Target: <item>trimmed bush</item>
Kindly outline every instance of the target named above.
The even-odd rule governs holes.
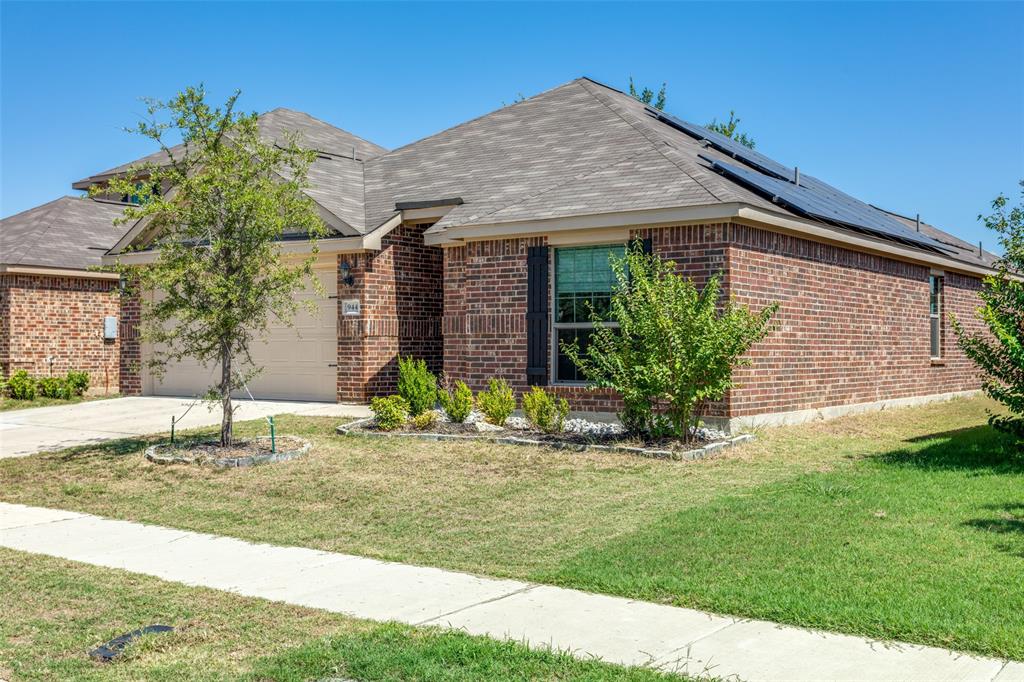
[[[455,423],[463,423],[472,411],[474,404],[474,399],[472,391],[463,381],[458,380],[451,389],[441,388],[438,393],[438,400],[451,421]]]
[[[36,381],[29,376],[27,371],[23,370],[17,370],[8,380],[8,393],[12,399],[23,400],[32,400],[36,398],[37,390],[37,386]]]
[[[424,360],[410,357],[405,358],[399,357],[399,364],[398,393],[407,403],[408,409],[412,416],[417,416],[425,411],[433,408],[437,398],[437,383],[436,378],[428,369]]]
[[[388,431],[396,430],[405,424],[409,415],[409,404],[402,396],[393,395],[388,397],[374,397],[371,402],[371,409],[375,417],[376,424],[381,430]]]
[[[502,426],[515,408],[516,402],[512,389],[504,379],[492,378],[489,382],[488,389],[477,394],[477,404],[485,416],[486,421],[497,426]]]
[[[45,377],[38,380],[38,392],[42,397],[60,399],[70,399],[72,396],[70,387],[64,377]]]
[[[545,433],[560,433],[563,429],[564,421],[568,414],[569,408],[567,400],[550,394],[538,386],[533,386],[531,391],[523,396],[523,409],[527,418],[532,424]]]
[[[66,382],[71,392],[75,396],[83,396],[89,387],[90,381],[90,375],[86,372],[76,371],[72,370],[67,373]]]
[[[427,410],[412,418],[414,426],[417,430],[429,430],[438,422],[438,413],[434,410]]]

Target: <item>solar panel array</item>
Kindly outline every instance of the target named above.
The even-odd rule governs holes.
[[[935,250],[950,251],[949,247],[936,240],[910,229],[892,217],[812,176],[800,174],[799,184],[794,183],[795,169],[783,165],[723,135],[703,127],[692,124],[660,111],[648,109],[649,113],[659,120],[697,139],[706,141],[711,147],[744,163],[748,168],[702,156],[719,172],[733,180],[762,193],[797,213],[868,232],[889,239]]]

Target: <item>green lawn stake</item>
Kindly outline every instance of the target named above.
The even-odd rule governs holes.
[[[274,417],[270,415],[269,419],[270,429],[271,442],[272,446],[271,450],[272,454],[276,454],[276,447],[275,432]]]

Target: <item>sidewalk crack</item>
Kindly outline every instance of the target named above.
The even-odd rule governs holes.
[[[421,626],[453,615],[485,604],[493,603],[518,594],[522,594],[538,587],[540,585],[533,583],[528,583],[522,588],[491,598],[487,599],[434,616],[425,620],[414,623],[414,626]]]

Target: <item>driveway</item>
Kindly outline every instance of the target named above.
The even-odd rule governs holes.
[[[80,445],[169,431],[172,416],[180,417],[188,411],[176,428],[185,429],[220,424],[220,409],[209,410],[201,401],[188,410],[194,399],[161,397],[127,397],[61,406],[34,408],[0,413],[0,458],[17,457]],[[314,416],[361,417],[369,415],[368,407],[361,405],[309,402],[261,401],[238,400],[235,420],[239,421],[280,414]]]

